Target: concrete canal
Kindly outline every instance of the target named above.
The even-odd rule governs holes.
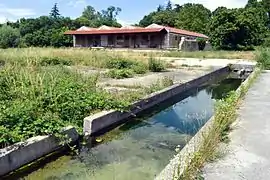
[[[53,180],[73,180],[77,179],[106,180],[145,180],[154,179],[162,170],[166,166],[176,153],[175,151],[177,147],[182,148],[210,118],[213,114],[215,101],[224,97],[231,91],[237,89],[242,81],[238,79],[227,78],[210,84],[205,84],[180,95],[156,107],[154,112],[147,112],[144,116],[133,119],[128,122],[101,136],[96,138],[99,143],[96,143],[94,147],[83,146],[79,151],[79,155],[68,155],[62,156],[55,160],[42,166],[42,167],[35,171],[20,177],[22,179],[34,180],[38,179]]]

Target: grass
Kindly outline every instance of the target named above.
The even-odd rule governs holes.
[[[255,59],[255,55],[254,51],[205,51],[187,52],[175,51],[171,51],[169,52],[165,52],[161,54],[161,56],[166,57],[182,57],[191,58],[195,58],[208,59],[206,58],[213,59],[242,59],[253,60]]]
[[[186,180],[190,180],[201,179],[200,175],[200,171],[203,166],[206,162],[211,161],[218,157],[219,152],[217,148],[220,143],[229,141],[228,135],[231,130],[231,124],[236,120],[237,116],[236,112],[239,105],[240,99],[244,97],[248,89],[256,78],[260,73],[260,69],[257,69],[254,76],[248,82],[245,86],[241,85],[239,92],[232,91],[229,96],[224,99],[220,100],[217,104],[215,112],[215,116],[213,124],[209,131],[204,135],[202,144],[201,145],[199,151],[194,154],[190,162],[188,162],[188,166],[182,175],[176,179]]]
[[[123,99],[115,99],[114,96],[100,89],[95,88],[98,76],[94,75],[90,76],[84,76],[76,72],[72,72],[61,66],[51,66],[47,67],[37,66],[29,66],[25,67],[17,66],[6,66],[0,71],[0,147],[4,147],[37,135],[46,135],[56,133],[63,127],[70,125],[75,126],[81,133],[83,118],[94,112],[106,109],[122,109],[126,107],[131,103]]]
[[[256,54],[252,51],[206,51],[190,52],[168,51],[137,52],[135,51],[110,51],[112,50],[98,51],[90,50],[86,48],[61,48],[57,49],[53,48],[22,48],[20,49],[0,49],[0,65],[4,62],[15,64],[26,65],[32,64],[33,65],[40,63],[42,58],[58,58],[62,60],[70,63],[73,65],[82,65],[95,67],[100,68],[106,68],[108,61],[112,59],[125,59],[133,61],[142,62],[147,65],[149,57],[179,57],[202,58],[214,58],[237,59],[247,59],[251,60],[255,59]]]
[[[270,48],[263,48],[259,49],[256,53],[256,60],[263,70],[264,69],[269,70],[270,68]]]
[[[87,76],[75,71],[72,71],[64,66],[67,61],[61,61],[61,58],[55,58],[51,59],[45,58],[45,61],[41,61],[34,65],[32,63],[25,65],[7,63],[1,67],[0,76],[0,148],[6,147],[20,141],[39,135],[43,135],[58,134],[61,129],[69,125],[74,126],[80,132],[82,132],[82,125],[84,117],[88,116],[99,111],[114,109],[122,111],[127,109],[131,103],[143,97],[149,92],[157,91],[170,85],[167,80],[158,82],[148,89],[141,88],[136,92],[128,92],[120,94],[112,94],[96,87],[97,82],[99,78],[98,74],[94,74]],[[124,71],[127,69],[117,69],[117,71]]]

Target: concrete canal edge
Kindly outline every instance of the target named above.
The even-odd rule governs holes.
[[[44,156],[57,150],[63,146],[55,136],[39,136],[28,139],[24,142],[17,143],[13,145],[3,149],[0,149],[0,176],[2,176],[7,174],[31,162]],[[79,139],[79,135],[74,127],[69,126],[69,127],[64,128],[62,134],[67,137],[73,142],[75,142]]]
[[[83,128],[85,136],[91,136],[94,134],[104,130],[115,124],[119,125],[119,124],[123,123],[127,119],[133,117],[146,110],[177,95],[182,93],[193,88],[197,87],[202,84],[212,80],[218,77],[223,75],[227,75],[230,70],[230,66],[226,66],[217,70],[195,79],[185,83],[181,84],[177,84],[160,91],[152,94],[141,100],[132,104],[129,112],[122,112],[113,110],[109,111],[103,111],[94,115],[84,118],[84,126]]]
[[[203,143],[204,138],[210,131],[210,130],[213,126],[215,118],[215,116],[213,116],[200,130],[189,142],[170,162],[165,168],[155,179],[156,180],[172,180],[176,179],[182,175],[190,162],[196,153],[200,150],[201,146]],[[236,91],[238,98],[240,98],[242,88],[247,88],[250,84],[250,83],[255,77],[260,70],[261,69],[255,68],[253,72],[250,75],[241,85]]]

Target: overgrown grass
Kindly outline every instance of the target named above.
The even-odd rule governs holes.
[[[147,67],[148,59],[151,57],[159,58],[160,57],[180,57],[203,58],[214,58],[237,59],[246,59],[255,60],[255,53],[252,51],[208,51],[190,52],[168,51],[148,51],[144,52],[138,51],[118,51],[112,50],[96,51],[85,48],[61,48],[57,49],[53,48],[25,48],[17,49],[13,49],[0,49],[0,64],[4,63],[19,64],[23,66],[32,65],[36,65],[41,63],[43,58],[53,59],[57,58],[61,61],[67,62],[72,65],[81,65],[94,67],[99,68],[107,68],[108,62],[112,59],[122,59],[130,61],[143,62]]]
[[[58,132],[61,128],[69,125],[73,125],[80,131],[82,130],[83,118],[94,112],[107,109],[117,109],[121,110],[129,105],[129,102],[124,99],[116,99],[111,94],[96,88],[96,83],[99,76],[84,76],[76,72],[72,72],[61,66],[52,66],[48,67],[32,66],[25,67],[17,66],[4,66],[0,72],[0,148],[1,148],[37,135],[46,135]]]
[[[209,131],[204,137],[202,145],[200,147],[199,151],[195,153],[190,162],[188,162],[188,166],[182,175],[176,179],[187,180],[193,180],[200,179],[200,171],[203,166],[205,162],[210,161],[216,158],[218,144],[222,142],[228,142],[228,135],[231,129],[231,124],[236,120],[237,116],[236,112],[239,105],[239,101],[246,93],[248,89],[253,82],[260,73],[260,69],[257,69],[253,78],[249,80],[249,82],[244,86],[242,85],[239,92],[234,91],[229,94],[225,99],[220,100],[217,104],[215,112],[215,117],[213,125]]]
[[[270,48],[259,48],[261,49],[257,50],[256,55],[256,60],[261,67],[262,69],[266,69],[269,70],[270,68]]]
[[[166,70],[166,66],[164,62],[160,60],[158,60],[153,57],[149,57],[148,64],[149,70],[152,72],[161,72]]]
[[[107,74],[108,77],[116,79],[132,78],[134,75],[135,74],[133,70],[131,69],[114,69],[110,70]]]
[[[54,64],[77,65],[82,65],[94,67],[99,68],[107,68],[108,62],[113,60],[118,61],[116,60],[122,61],[126,60],[126,62],[137,62],[139,63],[145,61],[139,53],[135,54],[128,54],[119,52],[111,51],[97,51],[86,49],[82,49],[64,48],[60,49],[50,48],[23,48],[21,49],[0,49],[0,61],[14,65],[28,66],[31,65],[33,66],[41,64]],[[144,62],[147,63],[147,61]]]
[[[161,56],[166,57],[183,57],[190,58],[213,59],[243,59],[254,60],[255,58],[255,52],[253,51],[203,51],[189,52],[175,51],[171,51],[169,52],[165,52],[161,54]]]
[[[150,87],[146,88],[145,89],[146,94],[150,94],[163,89],[165,88],[173,85],[173,80],[168,77],[163,77],[165,78],[160,79],[156,82],[151,85]]]

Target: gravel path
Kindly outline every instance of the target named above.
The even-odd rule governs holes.
[[[226,156],[214,163],[207,164],[203,170],[203,177],[207,180],[266,180],[270,179],[270,107],[270,71],[266,71],[264,74],[263,72],[248,92],[244,101],[239,111],[239,117],[233,131],[230,136],[231,141],[227,148]]]

